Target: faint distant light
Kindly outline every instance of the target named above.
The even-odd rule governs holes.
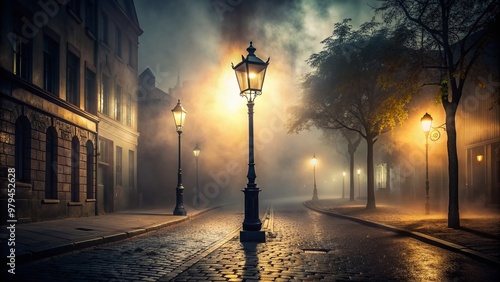
[[[314,166],[318,165],[317,164],[317,157],[316,159],[315,154],[311,160],[311,164]]]
[[[481,163],[483,161],[483,157],[485,157],[481,154],[479,154],[476,156],[478,163]]]

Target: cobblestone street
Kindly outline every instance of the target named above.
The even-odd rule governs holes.
[[[18,266],[17,273],[15,277],[18,281],[137,281],[154,281],[174,271],[185,262],[195,257],[233,231],[240,227],[242,214],[235,205],[209,212],[184,224],[179,224],[151,233],[120,242],[107,244],[93,248]]]
[[[493,281],[500,273],[495,267],[477,262],[464,256],[429,245],[410,238],[399,236],[393,233],[326,216],[307,210],[299,204],[289,204],[285,205],[275,205],[276,215],[274,221],[274,232],[268,232],[267,242],[263,244],[243,243],[236,237],[180,275],[174,281],[287,281],[291,280],[300,281],[414,281],[447,281],[455,279],[466,281]]]
[[[500,271],[493,266],[475,260],[463,255],[424,243],[417,240],[388,231],[315,212],[304,207],[300,201],[275,203],[264,223],[267,235],[267,243],[240,243],[238,231],[243,217],[240,206],[234,205],[214,210],[196,218],[155,232],[125,240],[26,264],[20,265],[15,278],[21,281],[288,281],[446,281],[454,280],[467,281],[496,281]]]

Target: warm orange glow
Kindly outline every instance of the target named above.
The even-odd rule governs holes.
[[[478,154],[476,157],[478,162],[481,163],[483,159],[484,156],[482,154]]]
[[[255,73],[249,73],[249,77],[250,79],[254,79],[256,77]]]
[[[183,107],[181,104],[180,99],[178,99],[178,102],[174,109],[172,109],[172,112],[174,117],[174,121],[178,132],[182,132],[183,127],[184,125],[185,119],[187,112]]]
[[[347,173],[343,172],[343,176],[347,175],[345,174]]]
[[[422,128],[424,132],[425,133],[429,133],[429,132],[431,128],[432,120],[433,120],[430,114],[426,113],[425,113],[423,117],[421,118]]]
[[[358,175],[362,174],[361,173],[361,169],[358,169],[357,172]]]
[[[196,144],[195,148],[193,150],[194,156],[197,157],[198,157],[201,151],[199,147],[198,148],[198,144]]]

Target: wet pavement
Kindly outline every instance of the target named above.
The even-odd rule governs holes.
[[[355,220],[360,219],[367,224],[374,224],[382,228],[386,227],[391,230],[403,233],[408,236],[412,236],[430,243],[438,244],[443,247],[461,252],[500,266],[500,211],[496,209],[487,209],[483,207],[466,209],[460,213],[460,229],[447,228],[447,216],[444,212],[433,211],[428,215],[421,209],[408,206],[400,206],[377,204],[376,211],[370,211],[365,208],[367,201],[360,200],[350,201],[346,199],[329,199],[331,200],[308,201],[304,204],[311,208],[331,215],[338,216]]]
[[[418,213],[410,217],[411,213],[403,217],[405,210],[379,205],[376,212],[366,212],[363,202],[351,202],[343,200],[323,200],[304,203],[296,200],[274,202],[266,211],[267,204],[261,203],[263,227],[266,232],[266,243],[239,243],[239,232],[244,212],[239,204],[198,212],[196,217],[175,217],[177,221],[172,221],[170,215],[141,211],[130,212],[114,217],[110,215],[92,218],[101,222],[83,226],[81,221],[66,220],[59,221],[60,229],[72,231],[56,233],[50,242],[57,247],[55,235],[76,233],[77,228],[94,229],[96,238],[113,238],[117,241],[80,249],[17,265],[15,276],[9,275],[5,281],[348,281],[496,281],[500,274],[500,270],[494,260],[483,259],[456,248],[467,246],[466,250],[477,252],[489,258],[496,256],[488,251],[496,248],[486,240],[482,241],[472,235],[497,240],[498,218],[487,218],[488,222],[469,219],[474,223],[466,224],[468,217],[463,218],[463,231],[471,235],[465,235],[441,226],[441,218],[423,218]],[[34,225],[27,224],[33,231],[23,233],[36,242]],[[423,240],[412,233],[421,233],[429,238]],[[108,234],[130,233],[129,237]],[[117,219],[124,215],[122,227]],[[157,226],[149,231],[145,226]],[[133,234],[133,230],[143,230],[138,234]],[[103,221],[109,220],[106,230]],[[46,222],[45,229],[49,225],[54,223]],[[400,232],[400,228],[411,233]],[[37,244],[31,242],[32,249]]]
[[[315,212],[307,209],[299,203],[274,203],[275,214],[273,231],[267,231],[267,242],[262,244],[250,243],[242,243],[235,237],[179,275],[172,281],[387,281],[496,281],[500,271],[493,265],[483,263],[467,256],[422,242],[384,229],[371,227],[351,221]]]

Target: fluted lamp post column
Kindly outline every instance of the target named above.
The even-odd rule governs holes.
[[[173,212],[174,215],[179,215],[184,216],[187,214],[183,206],[183,198],[184,188],[182,182],[181,156],[181,136],[183,129],[184,124],[187,111],[183,108],[179,99],[177,104],[174,109],[172,109],[174,120],[176,126],[176,130],[178,134],[178,181],[176,189],[176,204],[175,208]]]
[[[265,242],[265,232],[261,231],[262,223],[259,217],[259,204],[258,195],[260,191],[255,181],[256,177],[254,158],[254,145],[253,114],[254,102],[256,97],[261,94],[269,59],[265,62],[263,61],[254,54],[256,50],[250,41],[250,46],[246,49],[248,53],[247,57],[242,56],[242,61],[235,66],[232,63],[232,67],[235,72],[240,90],[240,96],[245,97],[247,100],[249,123],[249,157],[247,178],[248,180],[247,186],[243,189],[245,199],[244,202],[244,214],[243,229],[240,233],[240,242]]]
[[[198,167],[198,158],[201,151],[197,143],[194,149],[193,148],[193,153],[195,157],[196,161],[196,186],[195,201],[195,205],[198,209],[199,205],[199,186]]]
[[[429,146],[428,141],[429,137],[429,133],[432,127],[432,120],[433,120],[430,114],[426,113],[425,113],[423,117],[421,118],[422,128],[424,132],[426,140],[425,149],[426,147],[426,171],[425,192],[425,213],[428,214],[430,213],[430,198],[429,191],[430,187],[429,186],[428,165],[428,148]]]
[[[313,166],[313,193],[312,200],[318,200],[317,186],[316,185],[315,168],[317,163],[317,159],[314,153],[312,160],[311,161],[311,162]]]

